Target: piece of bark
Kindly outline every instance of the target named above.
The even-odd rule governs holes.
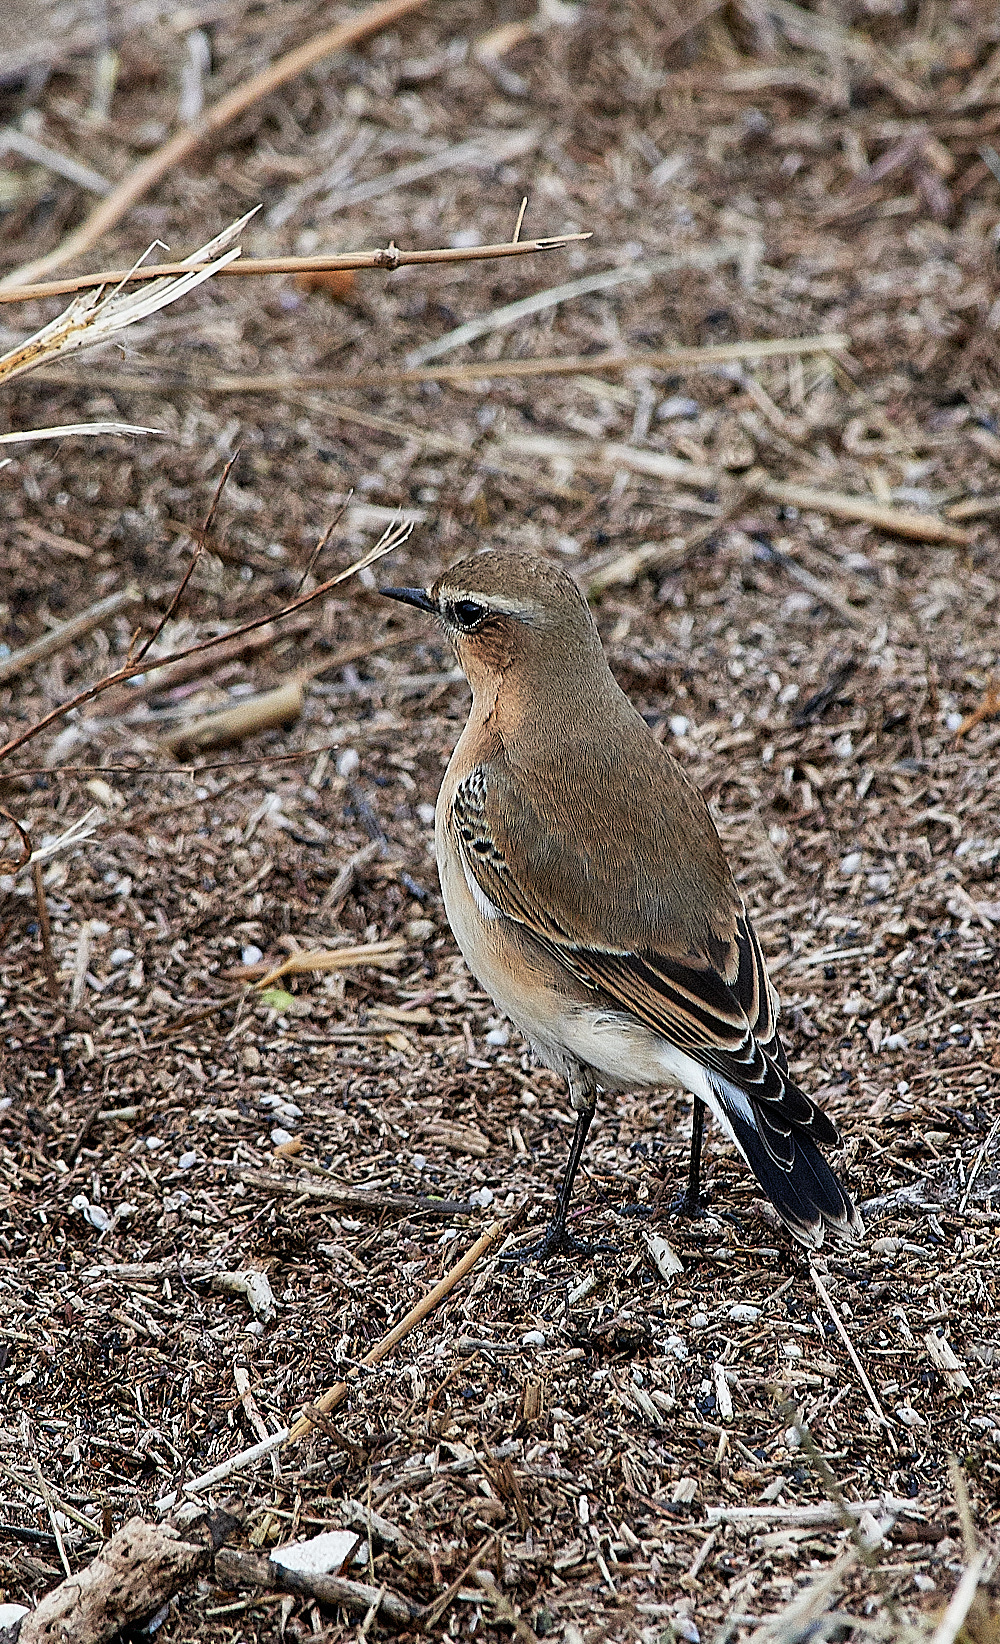
[[[333,1180],[312,1182],[301,1177],[286,1177],[273,1172],[238,1168],[234,1171],[238,1179],[248,1185],[271,1193],[297,1197],[309,1197],[356,1209],[385,1211],[392,1210],[449,1218],[454,1216],[471,1214],[475,1208],[471,1203],[376,1189],[369,1191]]]
[[[364,1615],[375,1605],[380,1619],[408,1628],[421,1613],[421,1607],[393,1592],[338,1576],[315,1574],[285,1568],[271,1560],[233,1549],[221,1549],[215,1560],[216,1581],[226,1588],[254,1587],[300,1593],[325,1605],[342,1607],[355,1614]]]
[[[240,1521],[241,1507],[235,1502],[212,1514],[191,1506],[181,1510],[172,1521],[156,1526],[140,1518],[131,1519],[105,1545],[90,1564],[47,1594],[12,1634],[12,1644],[103,1644],[117,1637],[124,1627],[154,1615],[169,1599],[211,1568],[213,1553]]]

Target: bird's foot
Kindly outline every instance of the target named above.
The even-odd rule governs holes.
[[[619,1247],[610,1241],[601,1240],[592,1243],[579,1239],[557,1217],[549,1226],[539,1242],[522,1250],[509,1253],[500,1259],[502,1263],[519,1265],[531,1262],[544,1262],[556,1255],[565,1255],[584,1258],[606,1253],[617,1253]]]
[[[700,1194],[696,1196],[685,1190],[674,1198],[667,1207],[667,1214],[673,1216],[682,1216],[692,1219],[702,1219],[709,1214],[708,1207]]]

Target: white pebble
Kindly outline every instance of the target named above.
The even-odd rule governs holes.
[[[270,1134],[272,1144],[276,1147],[283,1146],[294,1140],[291,1132],[281,1127],[275,1127]]]
[[[343,779],[348,780],[358,773],[360,766],[360,758],[356,750],[352,748],[346,748],[339,754],[337,761],[337,773]]]
[[[840,866],[840,871],[845,875],[851,876],[861,868],[862,856],[860,852],[852,852],[844,857],[841,861]]]
[[[185,1170],[191,1169],[197,1162],[198,1158],[197,1151],[189,1150],[181,1154],[178,1160],[178,1169]]]
[[[698,1329],[704,1329],[709,1323],[708,1315],[702,1312],[697,1312],[692,1315],[691,1322],[692,1327]]]
[[[730,1309],[728,1315],[729,1322],[740,1324],[754,1324],[760,1316],[761,1309],[748,1304],[734,1304]]]
[[[948,731],[953,732],[959,729],[963,722],[963,716],[959,713],[952,711],[947,714],[945,720],[945,724]]]
[[[501,1047],[505,1046],[509,1043],[510,1035],[509,1028],[505,1025],[492,1029],[485,1035],[485,1042],[489,1045],[495,1047]]]
[[[435,808],[431,803],[422,802],[417,807],[417,815],[421,823],[425,826],[432,826],[435,820]]]
[[[251,966],[259,964],[263,957],[263,952],[259,947],[253,944],[249,944],[242,949],[241,958],[243,965],[247,966]]]
[[[304,1572],[313,1576],[339,1572],[349,1557],[354,1554],[357,1544],[357,1535],[350,1531],[328,1531],[313,1537],[308,1541],[290,1544],[274,1550],[270,1556],[270,1561],[286,1569]]]
[[[164,1142],[162,1138],[153,1136],[145,1138],[145,1145],[148,1151],[155,1152],[164,1146]]]
[[[541,1331],[533,1330],[526,1333],[522,1336],[522,1345],[534,1347],[543,1347],[545,1344],[545,1336]]]
[[[110,956],[109,962],[112,968],[119,968],[126,964],[130,963],[134,957],[134,951],[126,947],[118,947],[113,950]]]
[[[686,735],[690,727],[690,722],[686,716],[677,714],[671,716],[668,722],[671,734],[676,737],[682,737]]]
[[[483,1208],[486,1208],[494,1202],[494,1193],[489,1188],[484,1186],[470,1195],[470,1202]]]
[[[669,420],[677,418],[692,418],[697,416],[699,411],[699,403],[687,396],[675,395],[663,400],[657,410],[657,420]]]
[[[907,1037],[904,1033],[898,1032],[888,1036],[884,1039],[882,1048],[894,1051],[906,1051],[909,1047],[909,1041]]]

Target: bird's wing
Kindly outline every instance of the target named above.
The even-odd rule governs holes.
[[[788,1169],[794,1154],[794,1131],[830,1146],[839,1140],[835,1125],[785,1076],[787,1066],[776,1028],[777,1002],[755,933],[741,904],[721,965],[706,953],[693,952],[681,922],[675,929],[667,914],[636,948],[603,945],[579,929],[572,905],[559,895],[559,885],[579,883],[582,868],[566,841],[543,828],[529,801],[503,770],[478,766],[457,786],[451,814],[465,869],[498,912],[520,925],[581,983],[593,990],[604,1004],[628,1013],[751,1099],[766,1149],[776,1163]]]

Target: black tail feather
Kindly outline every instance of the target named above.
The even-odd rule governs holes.
[[[793,1236],[809,1248],[821,1246],[826,1230],[852,1243],[863,1235],[863,1225],[851,1199],[809,1135],[792,1126],[787,1164],[778,1161],[766,1144],[753,1109],[742,1092],[729,1091],[717,1079],[712,1082],[728,1128],[762,1188]]]

